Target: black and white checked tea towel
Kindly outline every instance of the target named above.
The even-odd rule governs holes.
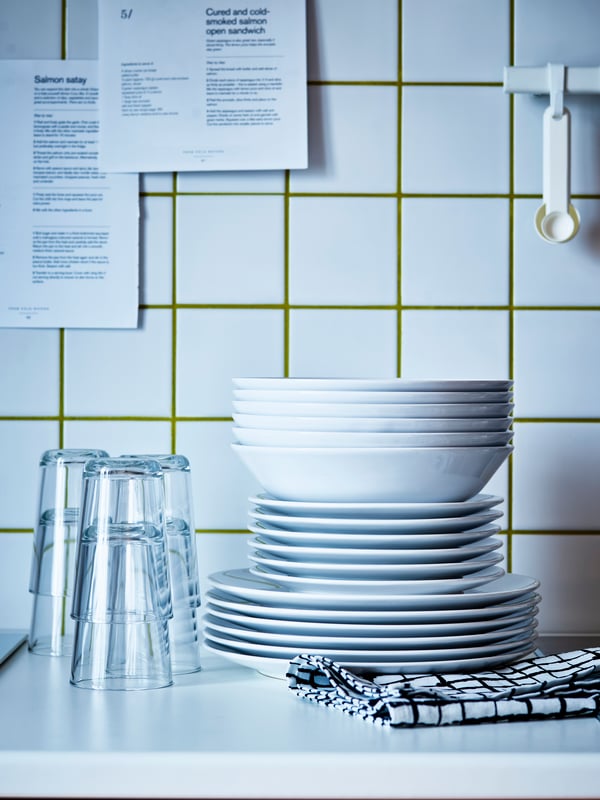
[[[518,661],[497,670],[468,674],[451,673],[435,675],[380,675],[367,679],[356,675],[322,656],[300,655],[291,661],[288,672],[289,686],[299,697],[327,706],[378,724],[396,727],[433,726],[469,723],[511,721],[596,715],[600,713],[600,648],[590,648]]]

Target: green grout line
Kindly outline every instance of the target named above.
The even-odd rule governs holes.
[[[61,15],[61,60],[65,60],[67,57],[67,0],[62,0]]]
[[[0,533],[5,534],[29,534],[33,533],[33,528],[0,528]]]
[[[284,199],[284,248],[283,257],[284,279],[283,316],[283,376],[288,378],[290,363],[290,315],[289,292],[290,266],[290,170],[286,170],[285,174]]]
[[[402,87],[403,55],[403,0],[398,0],[398,58],[397,69],[398,79],[397,102],[397,142],[396,147],[397,169],[396,182],[397,204],[397,239],[396,243],[397,259],[397,300],[396,323],[396,373],[397,377],[402,377],[402,337],[403,325],[402,302],[402,181],[402,173],[403,161],[402,156],[403,94]]]
[[[196,528],[195,533],[200,535],[205,534],[243,534],[247,535],[249,533],[248,529],[204,529]]]
[[[177,206],[176,198],[177,180],[177,173],[173,173],[172,180],[173,184],[172,211],[172,261],[171,265],[172,281],[172,306],[171,313],[172,335],[171,356],[172,360],[171,369],[171,423],[170,427],[171,443],[171,452],[176,454],[177,450],[176,414],[177,402],[177,313],[176,305],[177,291]]]
[[[508,267],[509,316],[508,325],[508,370],[509,378],[513,379],[515,374],[514,283],[514,187],[515,172],[514,168],[515,134],[514,94],[510,93],[509,98],[509,194]],[[507,537],[507,570],[512,573],[513,565],[513,540],[512,536],[514,493],[514,476],[513,453],[507,459],[507,483],[506,516],[508,530]],[[509,64],[514,64],[515,29],[514,24],[514,0],[510,0],[509,13],[509,41],[510,45]]]
[[[147,304],[140,307],[145,310],[152,309],[166,310],[177,309],[261,309],[282,310],[287,308],[294,309],[317,309],[326,310],[330,309],[341,310],[395,310],[399,304],[374,305],[328,304],[296,304],[283,302],[266,304],[238,303],[240,304],[226,303],[220,304],[184,303],[172,305],[162,304]],[[453,310],[458,311],[525,311],[588,312],[600,312],[600,306],[593,306],[527,305],[435,305],[405,304],[401,306],[405,310],[428,311]]]
[[[59,399],[58,417],[59,427],[59,448],[64,448],[64,430],[65,416],[64,412],[65,392],[65,328],[59,329]]]

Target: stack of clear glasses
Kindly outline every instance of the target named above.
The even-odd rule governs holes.
[[[130,457],[93,459],[86,464],[83,474],[82,502],[72,614],[76,624],[70,683],[83,688],[123,690],[161,688],[172,684],[168,622],[172,616],[164,516],[164,481],[161,466],[156,460]]]
[[[71,655],[73,642],[73,626],[70,616],[70,598],[73,588],[78,523],[80,511],[82,476],[85,463],[91,459],[108,456],[104,450],[64,449],[52,449],[44,452],[40,458],[37,509],[29,586],[29,590],[33,595],[33,606],[28,643],[29,651],[41,655],[62,656]]]

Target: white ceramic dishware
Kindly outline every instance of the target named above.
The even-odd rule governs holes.
[[[232,444],[232,448],[267,492],[282,499],[309,501],[430,502],[464,501],[480,492],[513,450],[513,446],[469,448],[309,448],[261,447]]]
[[[379,608],[367,608],[360,605],[332,608],[326,597],[320,596],[316,604],[306,605],[306,595],[295,596],[283,589],[275,590],[275,602],[272,594],[263,591],[258,581],[254,590],[248,578],[253,578],[246,569],[247,578],[223,573],[216,573],[215,585],[207,591],[207,600],[212,606],[254,619],[270,620],[285,623],[289,621],[332,624],[395,625],[454,625],[471,629],[476,625],[488,626],[505,624],[505,620],[518,613],[535,615],[542,597],[535,591],[539,583],[527,577],[509,573],[485,587],[479,587],[457,596],[439,595],[429,599],[417,596]],[[239,586],[232,585],[238,578],[244,595],[239,594]]]
[[[502,511],[491,509],[463,517],[457,517],[426,519],[400,519],[325,517],[289,517],[285,515],[263,512],[259,510],[250,510],[247,515],[266,532],[276,528],[299,532],[371,533],[396,533],[400,532],[413,533],[460,532],[491,523],[502,516]]]
[[[329,403],[291,402],[287,403],[240,400],[233,399],[232,403],[233,409],[236,413],[272,415],[330,417],[432,418],[459,418],[504,417],[512,414],[514,407],[513,402],[487,403],[424,403],[415,404],[393,403]]]
[[[479,542],[456,547],[422,549],[406,547],[402,548],[360,547],[327,547],[280,544],[265,540],[258,535],[247,540],[247,544],[254,551],[267,557],[279,557],[292,562],[309,563],[313,562],[341,564],[445,564],[465,561],[497,550],[503,545],[499,538],[491,536]]]
[[[503,555],[493,552],[458,561],[437,563],[428,562],[422,563],[387,563],[356,561],[335,562],[329,561],[304,561],[253,551],[248,556],[249,560],[260,568],[261,572],[267,572],[274,575],[278,581],[282,576],[322,579],[364,580],[374,585],[379,581],[435,581],[447,578],[461,578],[497,564],[503,560]]]
[[[539,586],[539,581],[531,577],[510,573],[481,586],[463,590],[464,584],[455,593],[431,594],[396,594],[392,602],[389,595],[378,595],[356,590],[349,592],[322,591],[299,592],[281,583],[276,583],[264,576],[257,576],[245,568],[212,573],[209,578],[214,587],[233,596],[275,607],[300,608],[327,610],[351,609],[355,618],[359,618],[362,611],[375,610],[379,612],[426,609],[438,611],[442,609],[466,609],[487,608],[485,613],[490,614],[489,607],[534,592]]]
[[[350,432],[294,431],[232,427],[233,440],[239,444],[263,446],[334,447],[446,447],[457,446],[461,447],[500,446],[508,444],[514,436],[514,432],[492,432],[408,433],[370,433]]]
[[[478,379],[436,379],[404,378],[293,378],[287,377],[239,377],[231,379],[235,389],[277,389],[322,390],[377,391],[507,391],[513,388],[514,381],[510,379],[492,380]]]
[[[249,497],[249,502],[261,510],[292,516],[374,518],[408,519],[412,520],[425,518],[432,519],[442,517],[466,516],[489,509],[503,502],[503,498],[496,495],[481,493],[461,502],[433,503],[418,503],[414,502],[398,503],[365,503],[355,502],[335,503],[280,500],[263,492]]]
[[[276,585],[286,587],[298,593],[316,593],[331,594],[335,596],[359,593],[385,599],[390,603],[392,598],[410,595],[433,595],[458,593],[487,583],[504,575],[504,569],[497,566],[490,566],[464,577],[452,578],[421,578],[407,579],[321,577],[315,576],[300,576],[269,572],[265,568],[258,566],[251,566],[248,571],[255,576],[270,581]]]
[[[233,413],[233,419],[237,427],[246,429],[257,428],[262,430],[351,432],[420,433],[481,432],[486,431],[495,432],[506,432],[514,420],[511,416],[487,417],[468,417],[456,418],[439,416],[434,418],[420,417],[413,418],[407,417],[368,417],[304,416],[279,414],[271,415],[248,413]]]
[[[461,391],[405,391],[401,392],[387,391],[310,390],[277,389],[233,389],[233,399],[243,401],[273,402],[282,403],[377,403],[433,404],[444,403],[503,403],[512,402],[512,392]]]
[[[321,547],[329,547],[341,550],[348,548],[390,548],[410,550],[418,548],[455,548],[482,541],[500,532],[500,526],[496,524],[490,524],[456,532],[440,531],[426,531],[419,533],[402,532],[398,533],[354,532],[341,532],[294,531],[257,525],[248,525],[249,529],[267,543],[279,543],[291,546]]]

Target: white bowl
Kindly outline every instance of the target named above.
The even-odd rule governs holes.
[[[445,433],[452,432],[506,431],[513,422],[512,416],[498,417],[464,418],[420,418],[320,417],[312,417],[234,413],[232,417],[239,428],[252,428],[295,431],[369,432],[408,433],[437,432]]]
[[[450,502],[463,501],[480,492],[514,448],[509,445],[498,447],[394,448],[326,448],[266,447],[232,444],[232,448],[269,494],[280,499],[334,502]]]
[[[293,431],[234,427],[232,432],[236,442],[246,445],[297,447],[460,447],[500,446],[508,444],[514,435],[512,431],[506,432],[497,432],[403,433],[377,432],[373,433],[316,431]]]
[[[505,403],[512,402],[513,395],[511,391],[497,392],[473,391],[372,391],[320,390],[240,389],[233,389],[233,400],[286,403],[295,402],[324,403],[366,403],[417,404],[426,403],[430,404],[449,403]]]
[[[386,391],[507,391],[512,389],[514,381],[510,379],[505,380],[465,379],[379,378],[308,378],[270,377],[244,377],[242,378],[233,378],[233,385],[236,389],[325,390]]]
[[[271,415],[331,417],[362,417],[441,418],[504,417],[512,414],[513,403],[442,403],[438,404],[368,403],[301,403],[291,402],[287,403],[234,400],[233,408],[236,413]]]

